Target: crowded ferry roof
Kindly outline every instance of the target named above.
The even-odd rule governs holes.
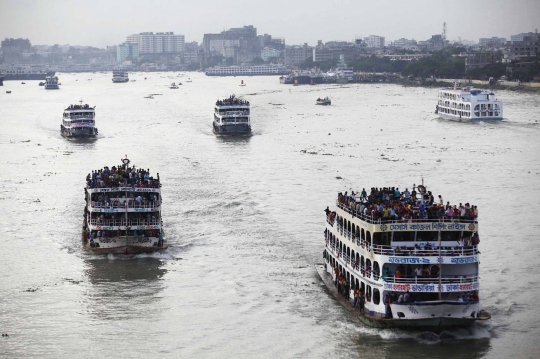
[[[80,110],[89,109],[93,109],[96,107],[91,107],[87,104],[83,105],[72,105],[68,106],[65,110]]]
[[[249,101],[239,99],[234,96],[236,95],[231,95],[230,97],[223,100],[220,100],[216,101],[216,105],[219,106],[223,106],[240,105],[249,106]]]
[[[99,170],[95,170],[88,174],[86,178],[87,188],[106,188],[127,187],[127,186],[143,188],[157,188],[161,187],[159,176],[157,172],[157,178],[150,176],[150,170],[136,169],[135,166],[129,167],[122,165],[114,166],[109,170],[109,166]]]
[[[357,217],[370,223],[399,222],[447,221],[476,222],[478,214],[477,206],[467,204],[451,205],[449,201],[445,204],[441,194],[437,198],[422,185],[413,185],[411,192],[407,188],[402,192],[395,187],[371,188],[368,194],[365,188],[359,193],[338,193],[337,205]]]

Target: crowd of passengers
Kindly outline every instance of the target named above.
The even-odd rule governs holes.
[[[122,165],[117,166],[113,166],[110,170],[107,166],[102,169],[93,171],[87,175],[86,180],[87,186],[90,188],[105,188],[124,187],[128,186],[135,187],[144,187],[157,188],[161,187],[160,182],[159,173],[157,173],[157,178],[150,176],[150,170],[136,169],[135,166],[126,168]]]
[[[377,222],[412,222],[426,220],[432,220],[451,221],[455,220],[475,222],[478,216],[478,208],[467,203],[456,205],[451,205],[449,201],[445,204],[441,195],[435,200],[434,195],[429,191],[425,191],[425,187],[419,186],[419,191],[416,185],[413,185],[413,189],[410,193],[407,187],[402,193],[398,188],[393,187],[375,188],[371,188],[369,195],[364,188],[361,193],[356,193],[352,190],[351,194],[338,192],[338,203],[352,214],[367,220]]]
[[[87,104],[83,105],[71,105],[65,110],[72,110],[87,109],[92,108]]]
[[[235,95],[231,95],[229,98],[222,100],[218,100],[216,103],[216,105],[228,106],[231,105],[249,105],[249,101],[244,100],[236,98]]]
[[[127,199],[123,192],[119,195],[112,193],[108,194],[102,193],[95,193],[91,195],[92,207],[99,208],[123,208],[127,202],[129,208],[147,208],[151,206],[158,206],[161,202],[157,194],[151,193],[140,193],[135,196],[133,192],[129,192]]]

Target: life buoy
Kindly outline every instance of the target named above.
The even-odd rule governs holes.
[[[123,164],[129,164],[130,160],[127,158],[121,160]]]
[[[426,193],[426,187],[423,185],[419,185],[418,187],[418,191],[423,194]]]

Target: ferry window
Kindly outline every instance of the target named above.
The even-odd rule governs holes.
[[[379,290],[375,288],[373,291],[373,302],[376,306],[377,305],[380,303],[380,294]]]
[[[429,241],[438,241],[438,231],[418,231],[417,234],[416,241],[422,242]]]
[[[416,232],[410,231],[395,231],[394,233],[393,231],[393,236],[392,240],[393,242],[397,242],[414,241],[414,233]]]
[[[390,245],[390,233],[385,233],[377,232],[373,234],[373,244],[386,245]]]
[[[367,285],[366,296],[366,300],[367,302],[371,302],[371,296],[372,292],[371,290],[371,286]]]
[[[442,232],[441,235],[441,240],[444,241],[449,241],[456,242],[459,240],[461,232],[457,231],[450,231],[446,232]]]
[[[371,244],[371,233],[368,231],[366,231],[366,241],[369,243],[367,244]]]

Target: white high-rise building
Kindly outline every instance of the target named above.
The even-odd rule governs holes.
[[[185,48],[185,39],[184,35],[176,35],[172,32],[160,32],[156,33],[150,32],[145,32],[138,34],[128,35],[126,43],[133,43],[138,44],[139,52],[140,54],[151,53],[177,53],[184,52]]]
[[[385,45],[385,37],[383,37],[375,35],[370,35],[369,37],[365,37],[364,40],[368,48],[383,48]]]

